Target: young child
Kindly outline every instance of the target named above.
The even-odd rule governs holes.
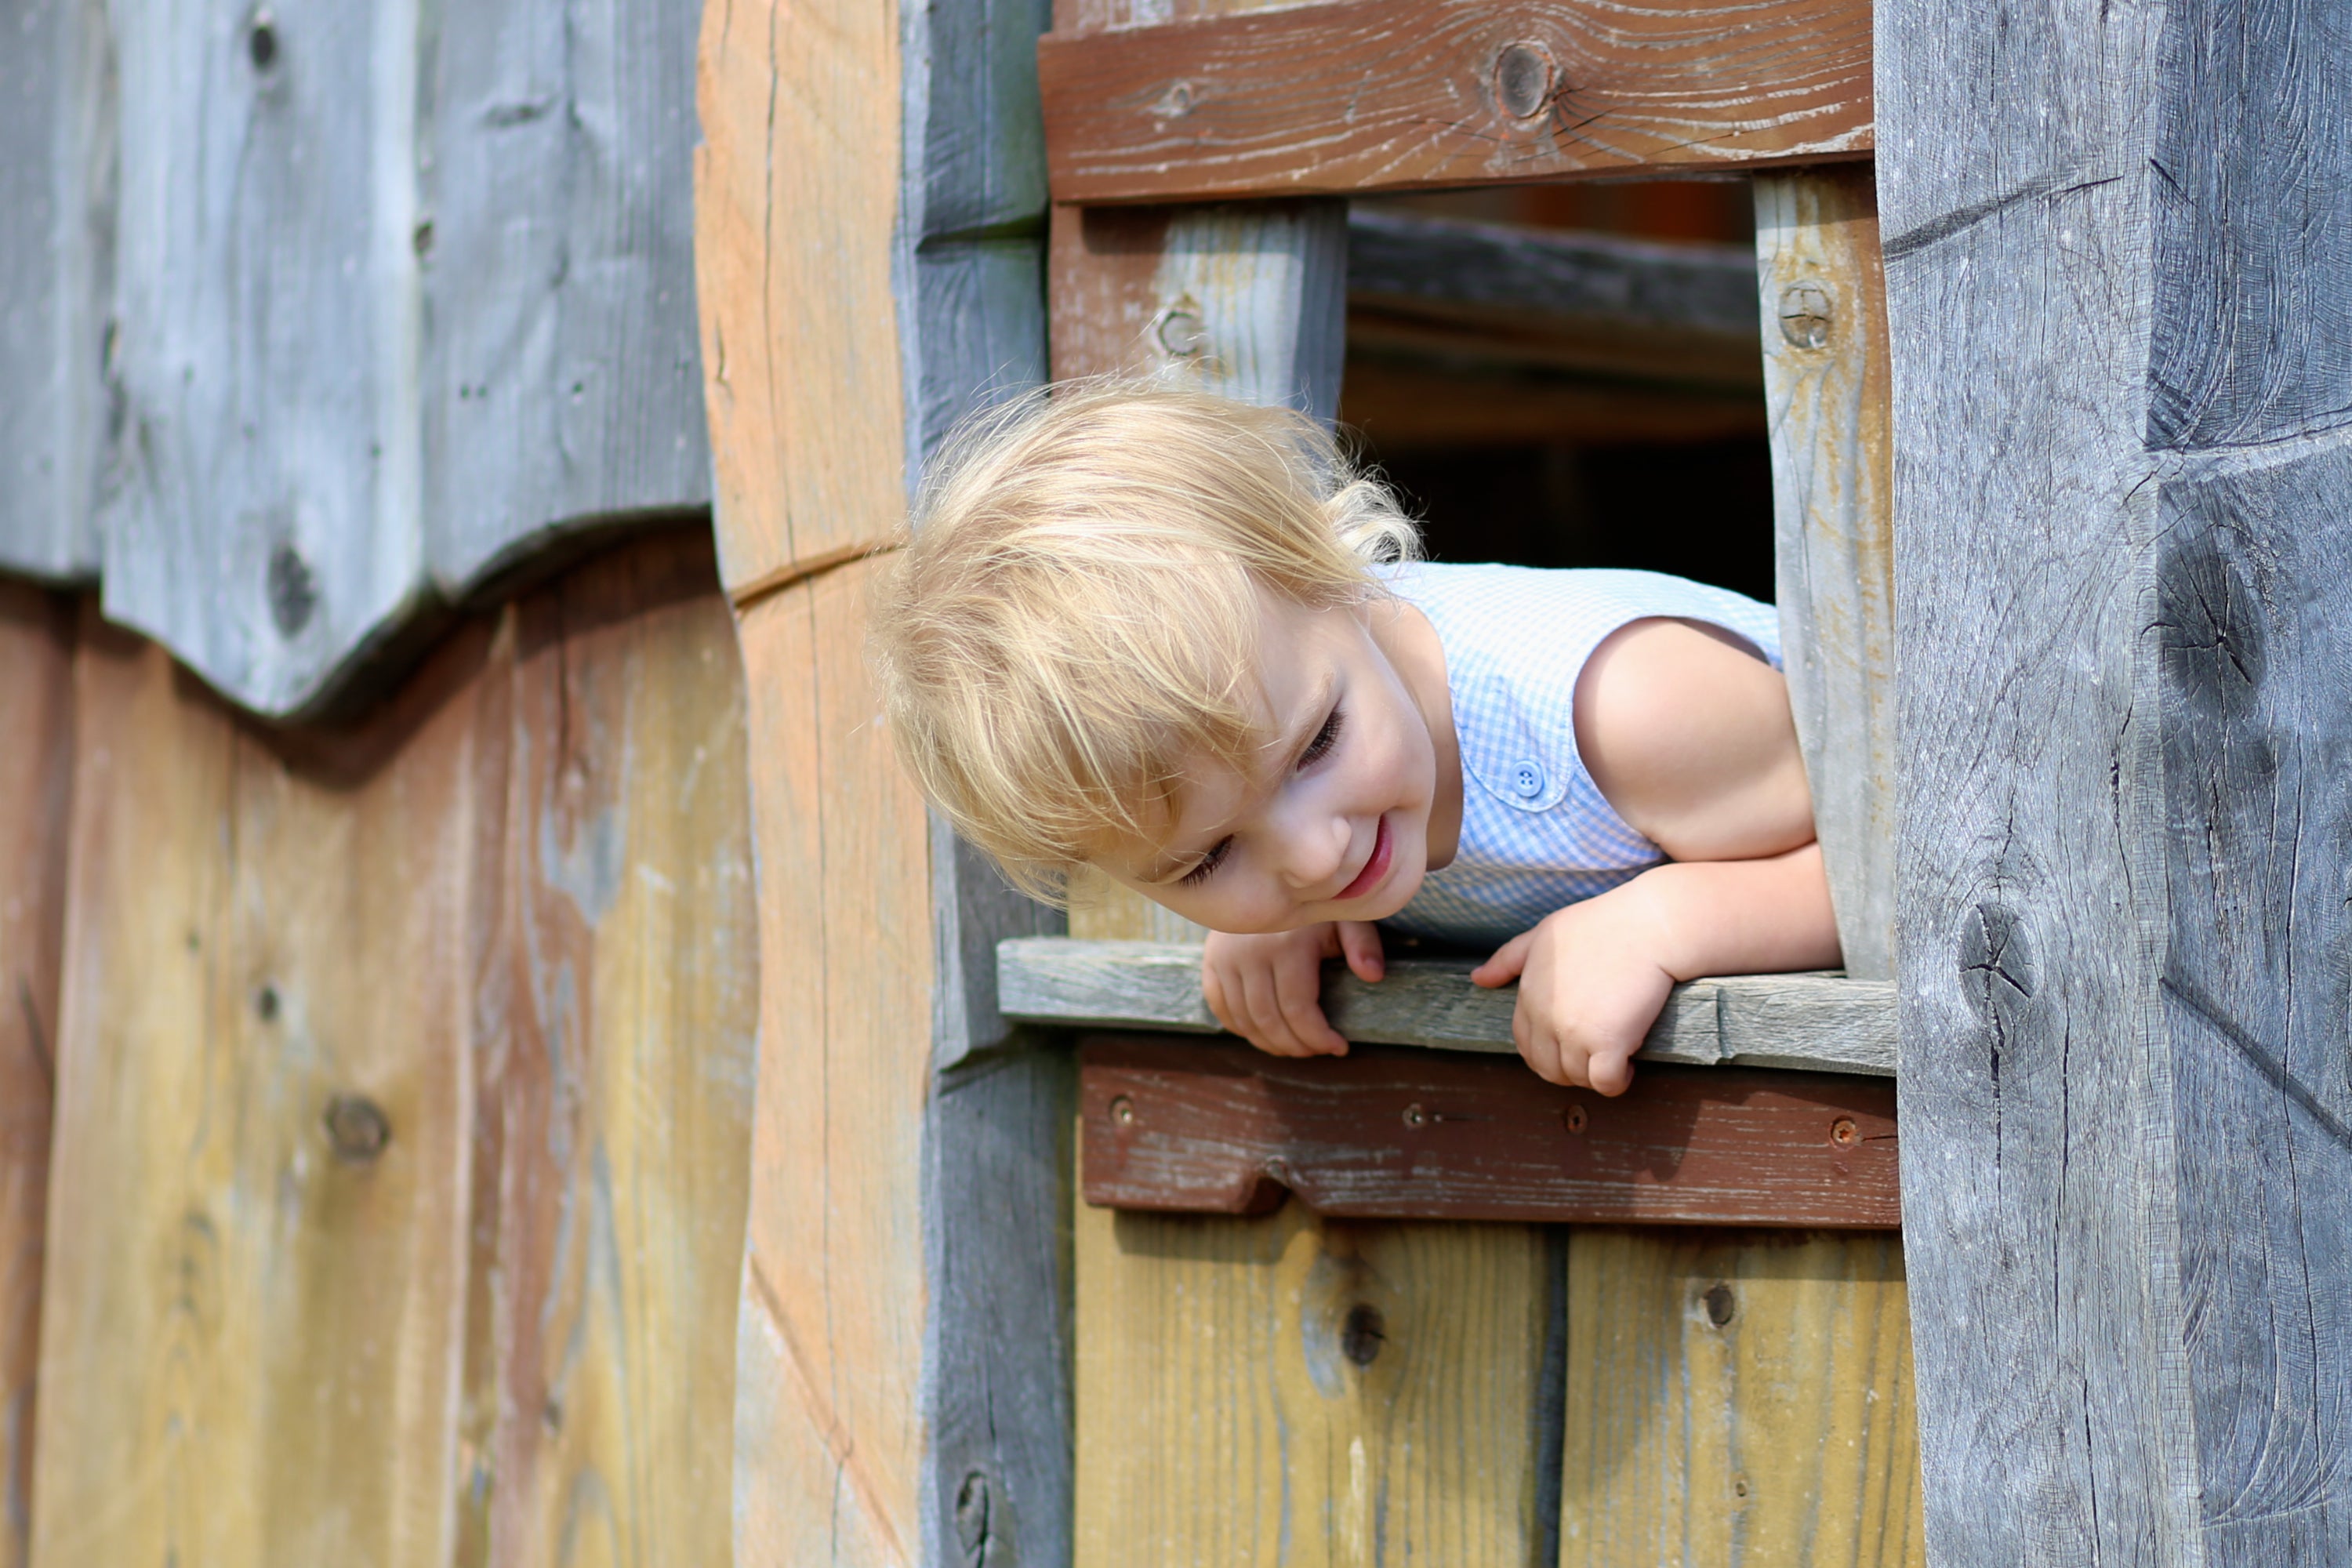
[[[1702,975],[1833,966],[1839,951],[1769,605],[1658,574],[1422,563],[1413,528],[1311,419],[1185,391],[1081,383],[992,415],[962,435],[935,466],[876,607],[875,658],[898,748],[928,795],[1020,887],[1049,899],[1082,863],[1211,930],[1202,962],[1205,999],[1225,1026],[1277,1055],[1344,1054],[1318,1001],[1320,961],[1339,955],[1367,982],[1382,975],[1381,927],[1495,949],[1471,978],[1487,987],[1519,981],[1513,1038],[1538,1075],[1616,1095],[1673,983]]]

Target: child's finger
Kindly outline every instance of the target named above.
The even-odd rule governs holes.
[[[1349,1044],[1329,1024],[1319,1004],[1320,963],[1309,963],[1296,966],[1285,965],[1276,974],[1276,990],[1284,1022],[1292,1035],[1309,1053],[1346,1055]]]
[[[1223,978],[1216,969],[1204,963],[1202,974],[1202,985],[1204,1003],[1220,1026],[1229,1032],[1239,1034],[1244,1032],[1237,1026],[1236,1016],[1227,1004]]]
[[[1630,1058],[1622,1052],[1593,1053],[1586,1064],[1590,1085],[1597,1093],[1612,1097],[1622,1094],[1630,1087],[1633,1074]]]
[[[1523,971],[1537,931],[1532,929],[1510,940],[1474,971],[1469,977],[1478,985],[1490,988],[1501,986],[1517,979]]]
[[[1369,921],[1342,921],[1338,924],[1339,938],[1343,954],[1351,972],[1359,978],[1369,984],[1383,979],[1385,971],[1382,945],[1378,927]]]
[[[1285,1057],[1300,1057],[1316,1054],[1314,1047],[1297,1037],[1284,1013],[1275,969],[1268,965],[1253,967],[1243,974],[1242,1032],[1259,1049]]]

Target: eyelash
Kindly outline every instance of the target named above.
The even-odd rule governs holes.
[[[1344,725],[1344,712],[1336,707],[1299,757],[1299,766],[1303,768],[1318,762],[1335,748]],[[1233,842],[1227,837],[1215,845],[1180,879],[1182,886],[1194,887],[1205,882],[1222,861]]]

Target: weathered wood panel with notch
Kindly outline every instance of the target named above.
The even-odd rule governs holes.
[[[1830,1226],[1894,1229],[1900,1223],[1893,1089],[1885,1080],[1730,1069],[1656,1068],[1617,1100],[1529,1080],[1520,1063],[1371,1047],[1335,1059],[1272,1058],[1244,1045],[1099,1036],[1081,1042],[1081,1192],[1089,1205],[1145,1211],[1259,1214],[1293,1196],[1322,1215],[1360,1218]]]
[[[1319,195],[1642,173],[1717,173],[1868,153],[1872,125],[1870,7],[1849,0],[1775,0],[1761,5],[1689,0],[1642,9],[1559,0],[1516,0],[1503,6],[1454,0],[1344,0],[1331,5],[1215,8],[1242,15],[1104,31],[1061,19],[1039,50],[1053,198],[1063,203],[1160,202]]]

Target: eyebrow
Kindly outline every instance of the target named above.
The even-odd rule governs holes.
[[[1287,757],[1285,773],[1294,770],[1298,759],[1328,720],[1337,699],[1338,674],[1328,670],[1310,702],[1304,707],[1305,720],[1279,742],[1279,751]],[[1226,836],[1222,833],[1204,848],[1196,853],[1156,859],[1140,880],[1150,886],[1163,886],[1175,881],[1190,872]]]

